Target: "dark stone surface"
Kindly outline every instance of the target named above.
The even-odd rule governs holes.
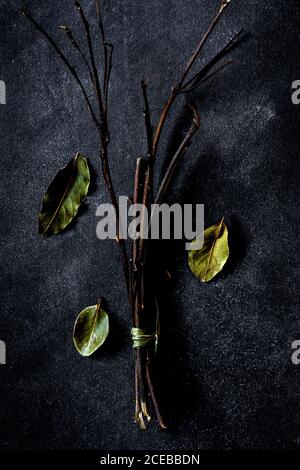
[[[97,241],[95,211],[99,203],[108,199],[101,177],[86,204],[87,208],[72,228],[61,235],[45,241],[37,235],[37,214],[43,193],[56,172],[78,151],[89,156],[95,171],[99,176],[98,141],[85,105],[71,77],[49,46],[20,14],[21,2],[0,0],[0,37],[1,59],[0,78],[7,84],[7,105],[0,105],[1,121],[1,298],[0,337],[7,344],[7,365],[0,365],[0,429],[1,448],[164,449],[296,448],[300,442],[299,398],[300,368],[291,363],[291,342],[300,338],[300,326],[297,296],[299,204],[297,198],[300,146],[299,142],[300,108],[291,103],[291,83],[300,78],[299,0],[269,2],[242,0],[233,2],[206,47],[200,62],[206,60],[238,30],[245,28],[247,35],[240,48],[233,52],[235,63],[199,93],[202,128],[177,172],[170,196],[172,201],[205,203],[206,225],[217,222],[224,213],[230,230],[231,259],[223,273],[212,283],[203,286],[189,273],[183,243],[165,243],[166,263],[172,274],[172,281],[164,288],[162,372],[163,399],[170,418],[170,429],[162,433],[154,422],[144,434],[133,423],[133,357],[129,335],[129,313],[117,250],[112,241]],[[141,78],[149,77],[151,106],[156,120],[172,85],[219,4],[218,0],[116,0],[103,2],[108,35],[116,47],[110,97],[111,159],[113,179],[120,194],[131,194],[135,157],[144,153],[146,145],[139,83]],[[109,341],[94,358],[86,359],[76,354],[72,342],[72,330],[75,317],[83,307],[93,304],[100,294],[109,300],[112,327]],[[38,20],[63,43],[56,26],[66,23],[81,31],[72,2],[32,0],[25,3]],[[182,132],[179,125],[184,103],[180,101],[173,111],[158,160],[164,162]],[[92,1],[83,1],[89,17],[95,25]]]

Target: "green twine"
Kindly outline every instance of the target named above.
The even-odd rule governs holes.
[[[156,337],[157,337],[156,333],[151,334],[147,334],[141,329],[137,328],[133,328],[131,329],[131,333],[133,344],[133,348],[141,348],[146,346],[153,341],[156,341]]]

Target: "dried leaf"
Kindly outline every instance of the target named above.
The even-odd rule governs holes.
[[[41,211],[38,216],[39,220],[39,233],[45,236],[56,234],[60,232],[74,219],[83,200],[87,194],[90,182],[90,175],[87,158],[78,153],[64,168],[59,171],[53,180],[44,196]]]
[[[79,353],[83,356],[91,356],[104,342],[109,332],[109,319],[106,311],[101,308],[100,302],[96,305],[88,307],[81,311],[75,322],[73,336],[74,345]]]
[[[228,231],[223,218],[219,224],[211,226],[204,231],[204,243],[202,248],[198,250],[193,250],[189,251],[188,258],[189,266],[194,275],[199,278],[203,282],[207,282],[214,278],[223,268],[229,256],[228,235]]]

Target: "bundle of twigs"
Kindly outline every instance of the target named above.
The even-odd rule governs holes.
[[[95,0],[96,9],[103,52],[103,62],[101,70],[96,64],[94,49],[95,40],[91,33],[89,22],[80,3],[76,0],[75,5],[85,31],[89,57],[86,56],[69,26],[60,27],[75,48],[87,69],[95,94],[93,102],[90,98],[75,68],[64,54],[56,42],[27,11],[22,12],[42,34],[53,47],[78,84],[99,134],[100,147],[99,151],[104,181],[116,214],[116,240],[121,252],[123,267],[133,323],[132,336],[135,353],[135,420],[142,429],[146,427],[145,421],[151,420],[148,405],[149,397],[161,428],[166,428],[160,408],[153,376],[153,361],[159,333],[159,323],[155,293],[150,287],[148,278],[150,253],[149,248],[150,240],[141,237],[132,241],[130,258],[128,254],[126,244],[119,231],[120,212],[114,187],[111,176],[108,153],[110,138],[108,123],[108,97],[112,66],[113,46],[106,39],[99,0]],[[227,54],[235,45],[241,33],[239,33],[200,70],[191,76],[191,71],[205,44],[231,0],[223,0],[212,22],[189,59],[180,79],[172,88],[169,97],[164,106],[159,120],[156,126],[152,125],[147,91],[148,81],[142,81],[141,85],[144,104],[144,113],[147,142],[146,158],[137,160],[134,182],[133,203],[142,203],[144,207],[150,209],[151,203],[161,204],[163,200],[177,165],[187,149],[194,135],[198,131],[200,124],[199,114],[195,107],[190,103],[192,118],[190,127],[171,160],[154,197],[153,173],[162,133],[171,108],[176,99],[184,94],[189,94],[229,63],[227,62],[215,70],[214,65]],[[145,211],[141,218],[147,217],[149,212]],[[139,231],[143,234],[143,226]],[[150,219],[147,226],[151,225]]]

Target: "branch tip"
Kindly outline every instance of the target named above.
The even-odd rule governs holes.
[[[232,1],[230,0],[223,0],[221,5],[220,8],[219,13],[222,13],[223,12],[225,8],[227,8],[229,4]]]
[[[67,33],[71,33],[71,32],[70,28],[65,25],[60,25],[59,28],[65,32]]]
[[[192,103],[189,103],[188,106],[191,110],[193,114],[193,122],[197,128],[198,130],[200,127],[200,117],[199,113],[195,107]]]

